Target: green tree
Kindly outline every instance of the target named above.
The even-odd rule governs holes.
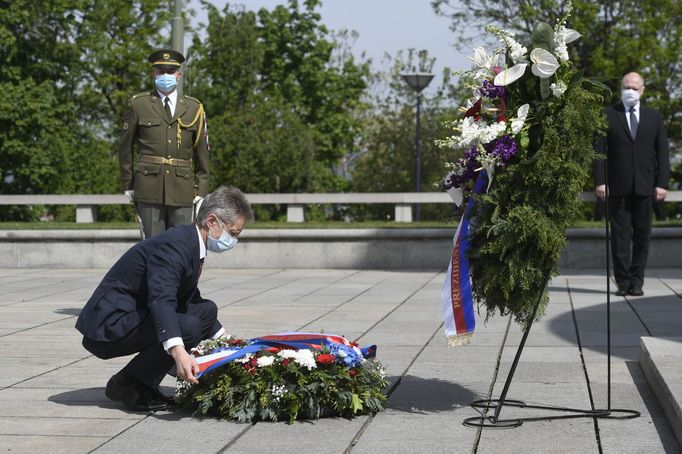
[[[221,11],[206,2],[202,4],[209,13],[205,39],[195,34],[190,51],[192,62],[188,91],[204,102],[208,117],[211,145],[211,186],[227,183],[235,185],[248,192],[323,192],[343,189],[346,181],[334,171],[341,157],[355,150],[357,138],[361,132],[362,95],[366,86],[367,64],[359,63],[348,53],[341,59],[335,51],[344,47],[320,22],[320,15],[315,11],[320,1],[306,0],[303,6],[292,0],[287,5],[253,12],[228,4]],[[260,210],[259,217],[277,216],[278,212]]]
[[[164,27],[170,15],[170,0],[125,1],[121,0],[15,0],[0,2],[0,88],[3,94],[0,105],[0,193],[111,193],[120,190],[117,164],[113,156],[115,137],[119,134],[120,117],[129,97],[148,85],[146,57],[150,49],[163,41]],[[104,218],[123,214],[120,209],[104,208]],[[10,216],[10,210],[3,210],[0,215],[4,220]],[[73,209],[60,211],[73,217]]]
[[[352,174],[352,190],[359,192],[414,192],[416,179],[415,124],[416,94],[401,77],[401,73],[418,72],[431,72],[435,61],[427,52],[410,49],[405,52],[399,52],[393,60],[388,56],[389,69],[374,74],[370,99],[374,109],[368,112],[365,120],[366,126],[361,153],[357,154]],[[421,144],[421,167],[420,190],[425,192],[434,191],[434,185],[442,179],[445,173],[443,166],[447,159],[446,153],[433,142],[448,133],[442,122],[450,119],[456,112],[448,105],[454,89],[451,83],[451,70],[445,67],[440,82],[433,94],[422,93],[420,134]],[[379,219],[393,218],[393,206],[353,209],[354,215]],[[451,206],[438,205],[422,207],[422,219],[445,219],[452,216]]]

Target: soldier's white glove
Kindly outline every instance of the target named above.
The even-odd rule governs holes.
[[[134,201],[134,190],[125,190],[124,193],[124,195],[128,197],[131,203],[132,202]]]
[[[204,199],[204,198],[199,196],[195,196],[193,203],[195,218],[198,213],[202,203],[203,203]]]

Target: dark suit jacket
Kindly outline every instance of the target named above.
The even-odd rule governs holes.
[[[668,153],[668,141],[662,115],[657,111],[640,105],[640,113],[638,130],[636,140],[632,139],[626,116],[626,112],[623,103],[606,108],[606,114],[608,122],[608,131],[606,136],[597,142],[597,152],[607,155],[609,195],[626,195],[632,193],[642,196],[653,196],[655,187],[668,188],[670,173]],[[595,182],[597,186],[605,184],[605,176],[604,165],[603,161],[597,161],[594,166]]]
[[[149,313],[153,318],[160,343],[172,337],[182,337],[176,312],[185,312],[188,304],[203,303],[203,300],[197,287],[200,265],[200,242],[195,226],[191,224],[179,226],[136,244],[121,257],[105,276],[81,312],[75,327],[87,338],[98,341],[112,341],[122,337],[140,324]]]

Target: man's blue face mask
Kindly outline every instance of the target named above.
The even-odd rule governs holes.
[[[165,93],[170,92],[176,88],[177,84],[176,74],[161,74],[156,76],[155,81],[156,87],[161,91]]]
[[[222,233],[218,239],[213,239],[209,231],[207,239],[207,247],[209,251],[216,252],[224,252],[233,248],[238,242],[238,238],[232,236],[229,232],[225,231],[224,227],[222,222],[218,219],[222,232]]]

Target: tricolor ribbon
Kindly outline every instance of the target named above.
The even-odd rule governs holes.
[[[449,347],[470,344],[475,326],[475,316],[468,259],[469,241],[470,217],[474,203],[474,198],[470,197],[453,239],[453,251],[448,267],[444,284],[442,290],[441,299],[444,321],[445,333],[448,339]],[[485,171],[480,171],[474,187],[474,193],[485,192],[487,177]]]
[[[324,346],[329,346],[333,344],[342,345],[349,348],[358,348],[365,359],[376,357],[376,345],[360,348],[354,343],[341,336],[316,333],[287,332],[254,338],[249,340],[247,345],[240,347],[227,347],[226,349],[195,358],[200,368],[197,378],[235,360],[242,358],[248,354],[254,354],[262,350],[271,348],[282,349],[304,349],[319,350]]]

